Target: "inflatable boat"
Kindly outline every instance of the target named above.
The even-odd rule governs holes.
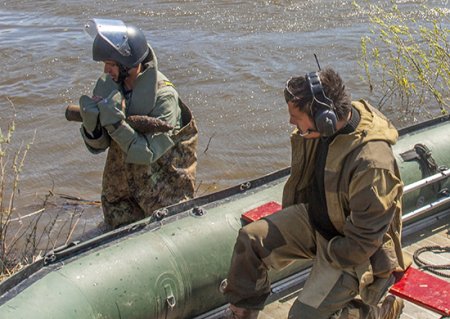
[[[220,285],[227,273],[233,248],[238,231],[247,221],[242,217],[251,214],[262,215],[278,210],[280,206],[283,186],[291,170],[286,168],[227,189],[159,210],[151,217],[80,243],[71,243],[48,253],[41,259],[28,266],[0,284],[0,319],[50,319],[54,318],[75,319],[99,318],[120,319],[219,318],[220,310],[227,304],[220,290]],[[420,225],[425,225],[447,214],[450,207],[449,187],[450,147],[450,116],[445,116],[400,130],[400,138],[394,149],[404,183],[404,222],[405,232],[412,232]],[[276,300],[295,291],[307,275],[310,264],[305,262],[296,262],[280,272],[270,272],[273,285],[269,301]]]

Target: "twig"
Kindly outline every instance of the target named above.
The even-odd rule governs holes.
[[[53,193],[54,187],[54,181],[52,178],[52,188],[47,192],[49,193],[45,195],[45,198],[42,205],[44,207],[46,206],[48,201],[50,197],[54,196],[54,191]]]
[[[74,231],[77,226],[77,225],[81,218],[81,215],[79,215],[75,222],[69,230],[69,234],[67,235],[65,245],[67,245],[72,236]]]
[[[95,201],[89,200],[74,196],[70,195],[62,194],[56,194],[61,198],[69,200],[82,202],[85,204],[98,205],[102,203],[99,201]]]
[[[46,208],[43,208],[39,210],[29,214],[22,216],[20,216],[16,218],[9,219],[9,222],[17,221],[21,221],[22,219],[27,218],[40,213],[46,210],[44,209]]]
[[[216,132],[214,132],[211,137],[210,137],[206,147],[203,153],[206,154],[207,150],[208,152],[209,146],[210,144],[212,139],[216,134]]]
[[[197,197],[197,194],[203,182],[203,180],[201,180],[198,185],[196,189],[195,190],[194,195],[195,193],[194,197]]]

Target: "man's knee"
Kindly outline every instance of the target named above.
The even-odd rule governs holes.
[[[255,221],[246,225],[240,229],[239,234],[241,236],[247,237],[250,238],[262,238],[266,237],[268,232],[268,228],[267,221],[263,219],[262,219]]]
[[[241,253],[250,246],[261,258],[265,258],[274,250],[287,244],[286,241],[278,227],[268,219],[262,219],[247,225],[240,229],[235,247],[236,253]]]

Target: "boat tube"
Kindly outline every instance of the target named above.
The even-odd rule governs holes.
[[[75,243],[56,249],[0,284],[0,319],[43,319],[62,318],[67,319],[106,318],[110,319],[171,318],[200,318],[213,309],[223,307],[227,302],[219,290],[222,280],[226,277],[237,233],[244,223],[241,214],[272,202],[281,202],[282,189],[291,169],[287,168],[218,192],[159,210],[151,217],[81,243]],[[409,127],[400,131],[401,137],[393,149],[405,184],[404,209],[404,222],[406,226],[424,218],[446,213],[450,207],[448,192],[450,159],[450,119],[446,116]],[[296,275],[305,276],[310,263],[298,261],[280,272],[269,272],[274,286],[279,288],[285,279]],[[278,297],[274,288],[273,293]]]

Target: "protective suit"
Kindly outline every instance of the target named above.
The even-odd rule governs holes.
[[[95,60],[117,59],[126,76],[128,69],[142,63],[143,69],[136,79],[132,91],[127,91],[121,82],[117,83],[106,73],[98,79],[92,97],[84,96],[80,97],[80,109],[83,120],[83,124],[80,131],[88,150],[94,154],[108,150],[103,177],[101,197],[105,222],[115,228],[152,215],[156,209],[193,198],[197,160],[196,153],[198,131],[190,109],[179,99],[178,94],[173,85],[157,68],[157,58],[151,46],[146,43],[142,32],[117,20],[94,20],[93,25],[97,27],[94,37],[93,55]],[[124,119],[134,115],[145,115],[165,121],[174,129],[166,133],[142,133],[133,129]],[[99,102],[94,97],[102,97]],[[123,33],[118,35],[117,30]],[[127,39],[124,43],[118,42]]]

